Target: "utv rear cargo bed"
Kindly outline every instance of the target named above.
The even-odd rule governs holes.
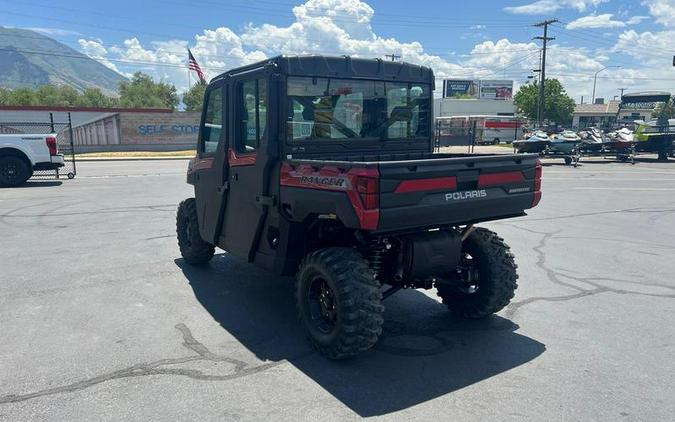
[[[376,219],[375,224],[369,228],[379,233],[401,231],[411,228],[449,226],[522,215],[526,209],[535,206],[540,197],[540,188],[536,182],[537,172],[541,172],[536,154],[480,155],[464,155],[436,154],[424,159],[377,161],[290,160],[286,171],[292,173],[299,169],[305,186],[299,183],[293,187],[332,190],[344,190],[344,196],[349,197],[349,189],[357,189],[366,213],[377,208],[377,215],[371,214],[370,221]],[[332,181],[339,184],[364,178],[377,180],[375,190],[358,186],[328,186]],[[356,208],[357,220],[361,220],[358,207],[353,198],[349,199]],[[342,222],[348,224],[356,219],[343,215]],[[336,204],[337,214],[344,213],[345,207]]]

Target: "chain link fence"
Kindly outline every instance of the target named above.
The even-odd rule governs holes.
[[[435,125],[435,150],[438,151],[443,147],[454,146],[467,146],[467,152],[472,153],[478,136],[482,136],[475,121],[469,122],[463,119],[437,119]]]
[[[20,134],[43,135],[56,134],[59,153],[64,156],[64,167],[54,170],[35,170],[32,178],[44,179],[59,178],[66,177],[72,179],[77,175],[74,143],[71,118],[68,112],[68,122],[55,122],[50,112],[50,122],[0,122],[0,134]]]

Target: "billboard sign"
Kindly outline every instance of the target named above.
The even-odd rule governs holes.
[[[480,83],[480,93],[479,98],[484,99],[507,100],[511,100],[513,95],[513,80],[482,80]]]
[[[455,79],[447,79],[443,81],[443,98],[478,98],[478,90],[479,84],[477,80]]]

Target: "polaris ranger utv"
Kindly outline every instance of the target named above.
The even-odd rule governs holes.
[[[212,79],[206,90],[196,156],[189,164],[186,181],[194,186],[195,196],[178,205],[177,234],[181,254],[188,264],[204,264],[213,257],[216,245],[238,258],[281,275],[296,275],[296,298],[300,319],[313,345],[324,355],[335,360],[365,352],[377,342],[383,323],[383,299],[401,288],[436,288],[441,299],[455,314],[468,318],[482,318],[497,312],[509,303],[517,286],[516,264],[507,244],[494,232],[473,226],[479,222],[521,216],[540,201],[541,167],[535,155],[474,155],[433,153],[432,112],[434,77],[431,69],[411,64],[344,57],[278,57],[230,71]]]

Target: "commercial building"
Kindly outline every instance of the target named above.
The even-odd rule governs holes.
[[[592,126],[605,127],[612,127],[616,122],[617,114],[619,111],[619,101],[610,101],[605,104],[577,104],[574,111],[573,116],[572,126],[581,129]],[[652,110],[648,109],[638,109],[624,108],[618,115],[619,122],[623,122],[639,120],[648,121],[652,119]]]
[[[107,113],[89,121],[73,126],[73,135],[78,151],[117,151],[148,150],[153,151],[191,149],[195,148],[199,129],[200,113],[175,112],[171,113],[135,111],[125,111],[113,113]]]
[[[516,115],[516,108],[513,101],[513,80],[482,80],[460,79],[447,79],[443,81],[442,98],[435,99],[434,110],[435,117],[447,117],[489,115],[512,116]]]
[[[514,116],[516,113],[516,108],[512,100],[471,99],[439,98],[434,99],[434,117],[451,117],[466,116],[485,115]]]
[[[74,144],[78,152],[149,150],[157,151],[168,150],[193,149],[196,144],[199,127],[200,113],[174,112],[167,109],[146,109],[55,107],[17,106],[0,106],[0,127],[4,127],[6,131],[17,130],[31,130],[30,126],[12,126],[7,123],[49,123],[51,118],[55,123],[68,123],[69,113],[72,123]],[[63,129],[63,124],[57,126]]]

